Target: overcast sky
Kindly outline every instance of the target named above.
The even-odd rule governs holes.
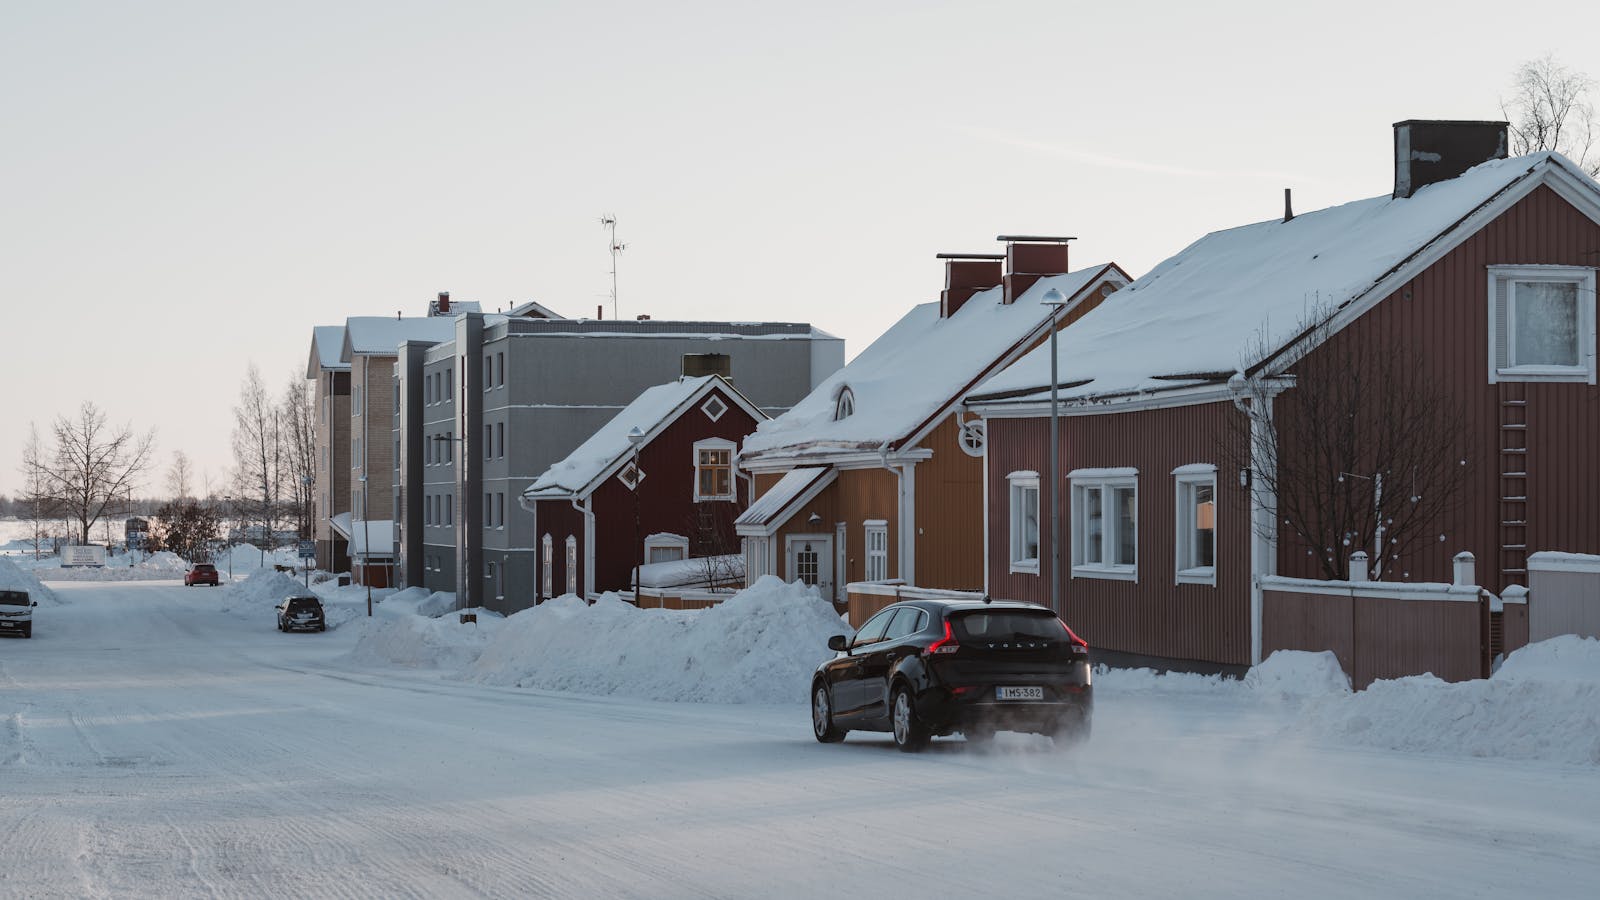
[[[1593,4],[1338,4],[819,3],[793,4],[450,2],[93,3],[0,1],[0,67],[6,139],[0,146],[0,384],[0,493],[15,493],[25,431],[90,398],[116,419],[158,429],[160,456],[146,483],[159,491],[172,451],[185,450],[219,487],[229,469],[230,408],[250,362],[277,387],[304,373],[312,326],[359,315],[419,314],[438,290],[494,308],[533,298],[568,316],[593,316],[610,291],[603,213],[619,217],[621,314],[674,318],[807,321],[843,337],[852,356],[914,304],[935,298],[942,282],[936,251],[996,251],[996,233],[1075,234],[1074,265],[1115,260],[1136,276],[1207,231],[1277,216],[1290,186],[1298,212],[1390,191],[1392,122],[1406,118],[1496,118],[1516,66],[1544,53],[1598,75]]]

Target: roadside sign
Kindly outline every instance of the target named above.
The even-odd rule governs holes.
[[[298,556],[302,559],[316,559],[316,542],[313,540],[303,540],[298,543]]]

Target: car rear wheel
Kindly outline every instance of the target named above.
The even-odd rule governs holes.
[[[926,727],[917,717],[909,690],[902,685],[894,690],[891,708],[891,717],[894,741],[899,749],[904,752],[918,752],[927,744],[929,737]]]
[[[814,734],[819,742],[828,743],[841,742],[845,737],[847,732],[834,726],[831,711],[831,700],[827,687],[820,682],[814,687],[812,707]]]

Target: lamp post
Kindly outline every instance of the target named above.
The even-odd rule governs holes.
[[[645,435],[637,425],[629,430],[627,437],[632,447],[632,464],[634,471],[632,490],[633,496],[635,526],[634,545],[637,555],[638,562],[635,567],[633,590],[635,606],[640,603],[641,570],[645,560],[641,536],[639,487],[642,474],[638,467],[639,452]],[[588,588],[593,589],[592,585]]]
[[[362,519],[364,539],[364,553],[362,566],[363,574],[363,582],[366,588],[367,613],[368,617],[372,617],[372,591],[370,582],[371,554],[369,517],[368,515],[369,499],[367,483],[368,479],[364,472],[358,479],[362,486]]]
[[[1052,610],[1059,616],[1064,612],[1061,599],[1062,576],[1060,562],[1060,513],[1061,499],[1059,457],[1058,357],[1057,353],[1059,321],[1060,314],[1066,303],[1066,298],[1057,288],[1052,287],[1043,295],[1042,302],[1051,308],[1049,341],[1050,375],[1049,463],[1048,470],[1051,489],[1050,526],[1051,564],[1050,593]]]

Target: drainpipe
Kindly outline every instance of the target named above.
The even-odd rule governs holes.
[[[1270,436],[1273,397],[1289,385],[1282,379],[1249,379],[1237,372],[1228,382],[1234,407],[1247,417],[1250,424],[1249,468],[1240,474],[1242,485],[1249,493],[1250,522],[1251,594],[1250,599],[1251,665],[1259,665],[1262,660],[1263,578],[1276,574],[1276,526],[1275,497],[1256,490],[1256,483],[1270,461],[1257,459],[1257,448],[1265,444]],[[1260,400],[1264,408],[1255,411],[1246,402],[1247,397]]]
[[[583,593],[578,596],[588,601],[588,595],[593,591],[595,562],[594,551],[595,520],[592,505],[592,497],[586,497],[582,504],[575,498],[570,501],[574,509],[582,515],[584,523],[583,528]]]
[[[890,442],[886,441],[879,447],[880,466],[895,475],[897,481],[898,561],[897,577],[906,584],[914,584],[915,574],[915,548],[914,501],[907,498],[907,481],[911,474],[907,465],[901,464],[897,467],[888,463],[887,456]]]

